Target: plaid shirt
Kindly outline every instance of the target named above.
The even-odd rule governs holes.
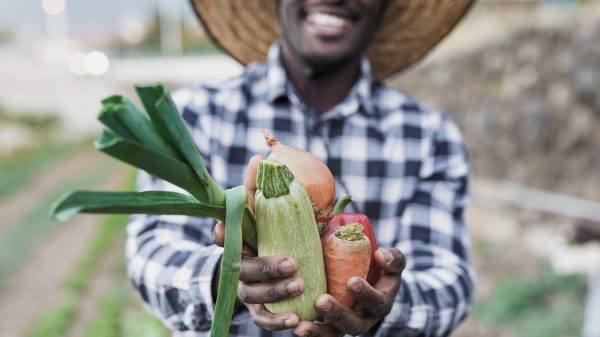
[[[259,131],[266,129],[284,143],[308,150],[328,165],[336,179],[337,195],[350,194],[355,200],[348,211],[366,213],[372,221],[380,247],[400,248],[406,258],[406,268],[402,275],[402,283],[391,312],[377,329],[375,336],[446,336],[466,315],[473,295],[474,272],[469,260],[469,240],[463,219],[469,169],[464,145],[459,130],[446,116],[375,80],[370,73],[368,61],[362,60],[360,77],[345,99],[329,111],[319,116],[311,112],[297,96],[280,61],[280,47],[276,44],[270,49],[268,64],[250,64],[240,76],[219,85],[196,85],[179,90],[173,95],[213,178],[226,189],[241,184],[246,163],[255,154],[267,155],[269,151]],[[127,257],[129,278],[148,308],[179,336],[205,336],[213,317],[214,301],[210,291],[213,275],[223,249],[213,244],[213,220],[183,216],[159,216],[135,215],[128,225]],[[292,330],[273,332],[258,328],[244,309],[233,318],[231,336],[292,336]],[[140,172],[138,190],[181,190],[172,185]]]

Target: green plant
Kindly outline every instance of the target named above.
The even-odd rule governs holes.
[[[76,301],[70,298],[68,299],[63,299],[62,303],[53,308],[52,310],[45,313],[38,321],[33,324],[27,334],[27,337],[63,337],[70,326],[72,321],[76,317],[77,309]]]
[[[508,278],[500,281],[495,288],[492,296],[477,303],[473,310],[475,319],[485,323],[497,323],[512,328],[521,336],[533,337],[570,336],[580,329],[583,309],[582,304],[585,291],[584,281],[575,276],[558,275],[546,267],[541,273],[530,279],[518,279]]]

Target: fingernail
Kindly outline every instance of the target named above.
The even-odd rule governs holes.
[[[327,312],[331,310],[332,308],[332,306],[331,302],[327,301],[326,301],[319,306],[321,311]]]
[[[284,324],[286,328],[290,328],[296,326],[298,322],[297,321],[295,318],[288,318],[284,320]]]
[[[386,264],[390,264],[393,261],[394,257],[392,253],[386,250],[385,252],[384,250],[384,260]]]
[[[296,293],[300,292],[300,287],[297,281],[291,281],[286,285],[286,289],[291,293]]]
[[[353,280],[350,285],[350,289],[354,292],[358,293],[359,292],[363,289],[363,283],[358,280]]]
[[[215,232],[213,232],[213,240],[216,245],[222,246],[223,244],[223,243],[217,236]]]
[[[279,268],[282,273],[290,273],[294,271],[294,267],[292,263],[288,260],[286,259],[280,263]]]
[[[242,250],[242,255],[247,256],[254,256],[256,255],[252,249],[247,247],[244,247]]]

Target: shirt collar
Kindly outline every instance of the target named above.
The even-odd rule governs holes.
[[[346,116],[358,110],[363,111],[368,114],[374,113],[374,107],[372,97],[372,92],[375,85],[375,80],[372,74],[369,62],[367,58],[363,56],[361,60],[359,77],[357,81],[350,91],[348,95],[334,110],[339,110],[342,115]],[[291,87],[288,82],[289,80],[281,58],[281,47],[279,43],[274,43],[268,51],[267,72],[267,78],[268,88],[266,94],[268,100],[271,104],[281,97],[289,98],[292,93],[287,90]]]
[[[287,97],[287,89],[288,77],[281,58],[281,48],[278,42],[270,47],[268,54],[267,67],[267,79],[268,89],[266,93],[268,99],[271,104],[281,97]]]

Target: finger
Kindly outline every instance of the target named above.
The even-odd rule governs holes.
[[[304,283],[302,279],[298,277],[293,277],[293,278],[282,280],[275,282],[271,282],[249,283],[241,282],[238,287],[238,297],[242,302],[250,304],[259,304],[272,303],[281,300],[299,295],[304,291]]]
[[[296,326],[297,327],[293,330],[294,334],[305,337],[340,337],[344,335],[342,331],[331,325],[327,324],[319,324],[312,322],[306,321],[302,321]]]
[[[243,244],[242,251],[242,255],[245,257],[256,257],[257,255],[257,253],[251,246],[244,242]]]
[[[393,298],[396,294],[399,288],[401,281],[400,277],[405,265],[405,259],[402,253],[397,249],[392,248],[388,249],[379,249],[375,254],[376,261],[382,270],[382,275],[373,287]]]
[[[299,319],[297,315],[293,313],[285,313],[277,315],[271,313],[267,311],[263,305],[256,304],[247,305],[251,316],[254,320],[255,324],[264,329],[271,330],[281,330],[288,329],[296,327],[299,322]]]
[[[215,244],[221,247],[225,246],[224,245],[225,233],[225,225],[223,222],[219,222],[214,226],[213,231],[213,240]]]
[[[341,304],[334,298],[331,295],[326,294],[319,296],[316,301],[315,306],[322,316],[325,323],[330,324],[334,326],[346,334],[356,336],[365,333],[371,326],[366,319],[364,319],[359,316],[350,308]]]
[[[396,292],[397,287],[392,286],[388,289],[381,289],[381,290],[373,288],[367,281],[358,277],[353,277],[348,280],[347,285],[353,295],[355,302],[355,309],[362,311],[371,316],[378,317],[385,317],[391,310]],[[398,283],[400,283],[400,278],[396,277]]]
[[[405,265],[405,258],[398,248],[381,248],[376,251],[375,256],[376,261],[378,265],[383,271],[385,274],[389,274],[400,275],[404,269]]]
[[[254,155],[250,160],[248,164],[246,174],[243,183],[246,188],[248,203],[254,211],[255,209],[254,201],[255,195],[257,189],[256,184],[256,178],[259,160],[265,159],[259,155]]]
[[[299,270],[299,263],[293,257],[283,256],[267,256],[265,257],[247,257],[242,259],[240,270],[240,280],[244,282],[255,282],[272,281],[292,276]]]
[[[225,232],[225,224],[222,222],[218,222],[213,229],[213,240],[216,245],[222,247],[224,246]],[[256,251],[250,246],[244,242],[242,250],[242,255],[244,256],[253,257],[257,255]]]

